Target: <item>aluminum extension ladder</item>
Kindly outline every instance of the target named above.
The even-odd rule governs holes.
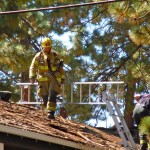
[[[127,150],[137,150],[137,147],[134,141],[127,125],[123,116],[121,112],[118,104],[112,97],[105,93],[103,93],[103,101],[105,102],[108,109],[112,117],[118,132],[123,141],[122,141],[124,146],[126,149]],[[113,109],[114,107],[115,109],[115,110]],[[116,114],[115,112],[116,110]]]
[[[123,141],[122,142],[124,143],[122,143],[126,149],[127,150],[137,150],[137,147],[127,126],[123,116],[120,110],[118,101],[114,99],[117,99],[117,97],[114,98],[110,93],[109,89],[109,85],[116,84],[117,86],[117,94],[118,96],[119,88],[119,84],[121,84],[124,82],[115,82],[111,81],[113,82],[75,82],[71,84],[71,102],[67,102],[65,103],[76,104],[88,104],[92,105],[94,104],[99,105],[106,104],[107,107],[112,117],[118,132]],[[23,100],[23,88],[24,86],[28,86],[28,101],[19,102],[19,104],[40,104],[42,103],[38,101],[34,102],[30,102],[30,86],[32,86],[31,83],[17,83],[17,85],[21,86],[21,100]],[[99,98],[98,102],[93,102],[91,101],[91,97],[90,95],[92,94],[91,85],[94,85],[98,85],[98,91],[97,93]],[[89,85],[89,100],[86,102],[82,101],[83,98],[82,91],[83,86],[81,85]],[[79,102],[74,102],[74,89],[74,85],[79,85]],[[108,88],[107,89],[105,92],[102,92],[102,102],[101,100],[100,93],[99,89],[101,85],[105,85],[106,84]],[[37,82],[33,85],[37,86]],[[64,94],[64,87],[63,89],[63,96]],[[115,111],[114,109],[115,107]]]

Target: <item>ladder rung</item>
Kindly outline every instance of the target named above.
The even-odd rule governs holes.
[[[110,101],[114,103],[118,103],[113,99],[106,99],[106,101],[109,101],[110,103]]]
[[[115,116],[121,118],[119,119],[124,119],[124,116],[115,114],[112,114],[112,116]]]

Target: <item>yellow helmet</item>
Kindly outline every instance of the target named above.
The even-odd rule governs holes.
[[[52,47],[52,42],[50,38],[45,38],[42,40],[42,44],[41,44],[43,48],[50,47]]]

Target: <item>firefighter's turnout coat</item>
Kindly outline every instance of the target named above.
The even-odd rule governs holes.
[[[38,84],[38,95],[41,96],[47,95],[49,94],[49,90],[53,89],[54,90],[59,94],[61,91],[60,84],[61,86],[62,81],[64,81],[65,77],[65,73],[63,67],[63,61],[60,56],[56,51],[52,50],[51,51],[50,53],[44,53],[44,51],[38,52],[33,59],[31,65],[30,64],[29,75],[29,79],[34,78],[37,80]]]

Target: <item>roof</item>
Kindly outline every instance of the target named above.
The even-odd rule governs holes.
[[[15,104],[16,103],[11,104],[6,102],[0,101],[0,132],[19,136],[46,142],[53,143],[70,147],[78,149],[92,150],[103,149],[115,150],[120,149],[118,150],[125,149],[120,145],[121,139],[116,136],[108,134],[107,134],[103,131],[94,128],[90,126],[84,124],[71,121],[72,120],[65,119],[60,116],[56,116],[56,120],[51,120],[47,119],[46,114],[39,109],[35,109],[34,107],[31,107],[23,105]]]

